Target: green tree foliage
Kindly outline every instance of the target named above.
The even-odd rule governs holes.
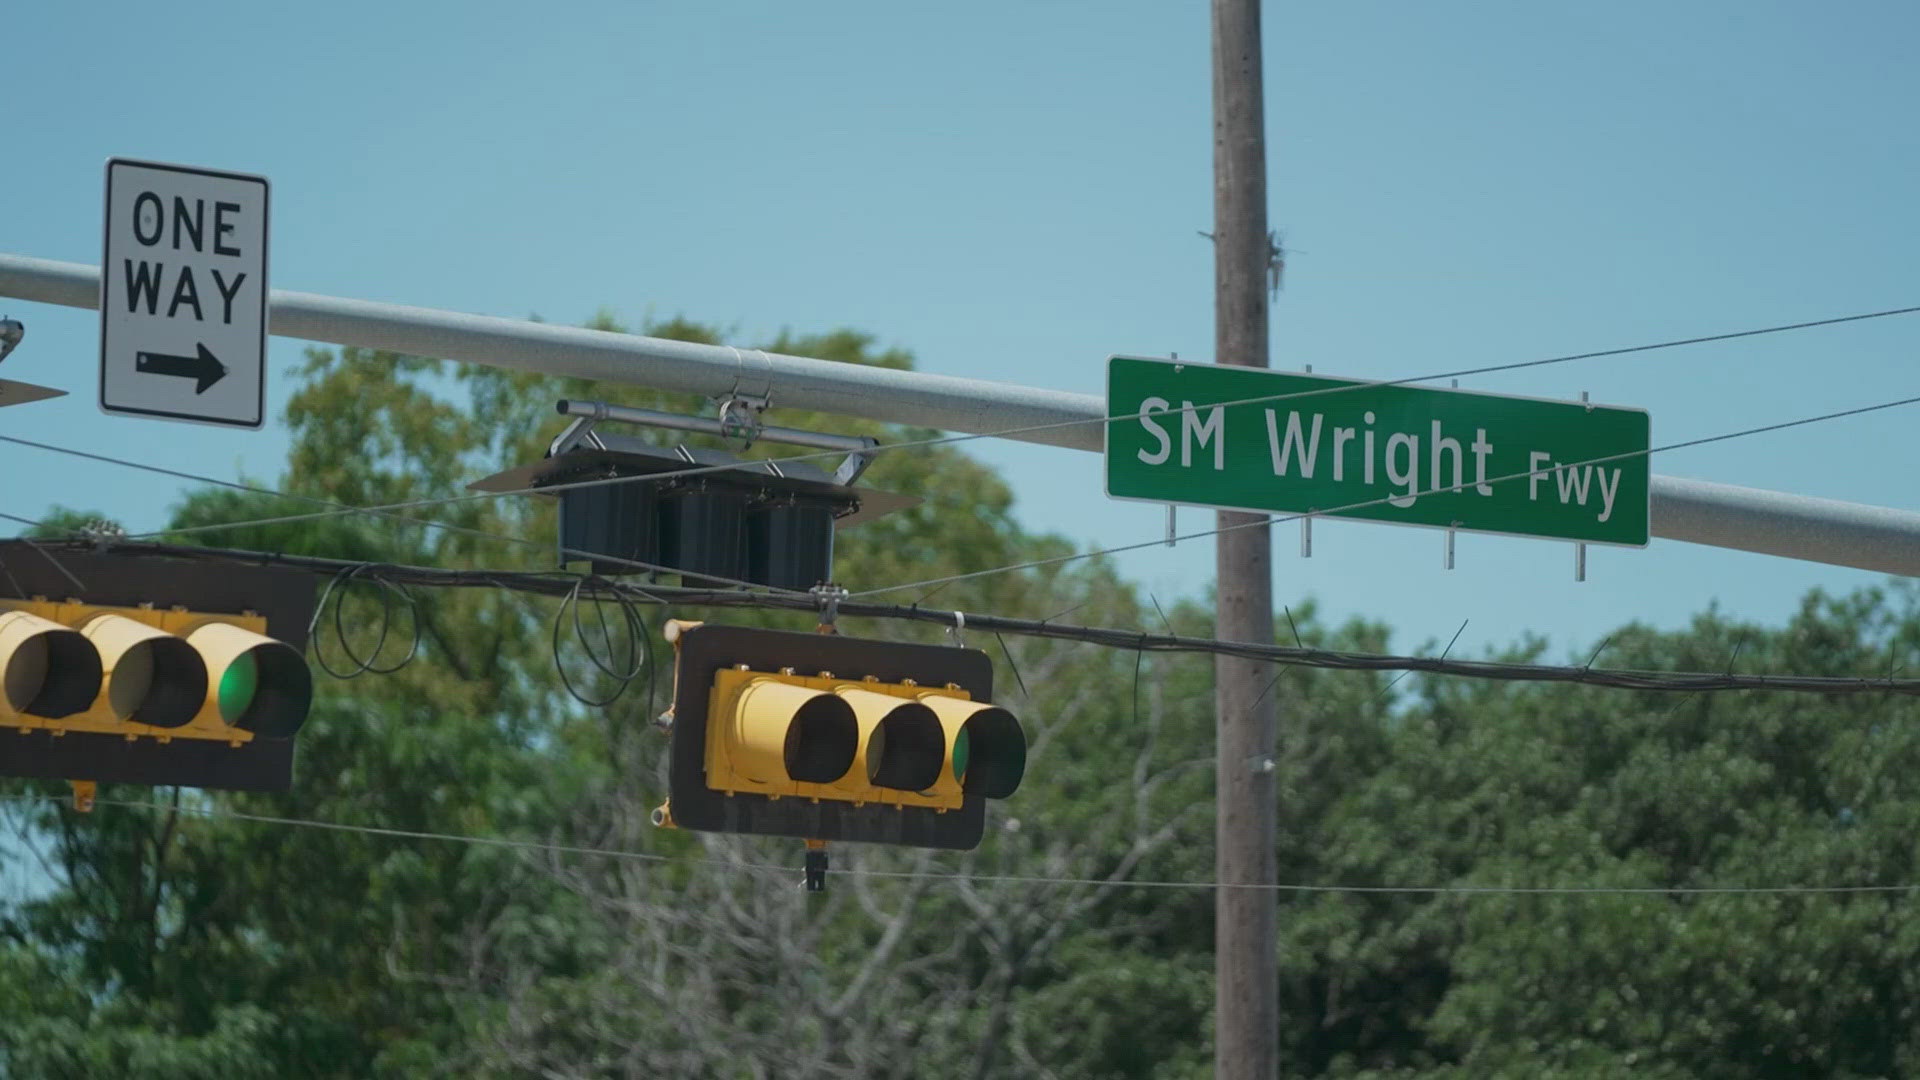
[[[1916,1066],[1913,894],[1909,892],[1422,894],[1315,897],[1283,924],[1294,1044],[1333,1074],[1469,1076],[1903,1076]],[[1388,763],[1335,806],[1320,879],[1351,884],[1652,889],[1905,885],[1920,880],[1913,839],[1920,798],[1914,767],[1920,744],[1915,711],[1907,698],[1749,693],[1678,695],[1429,680],[1391,726]],[[1706,614],[1681,633],[1629,627],[1612,637],[1604,659],[1624,668],[1883,674],[1920,639],[1915,591],[1812,597],[1788,625],[1772,631]]]
[[[0,899],[0,1075],[24,1077],[772,1076],[1193,1078],[1211,1067],[1212,893],[1213,862],[1211,661],[1204,657],[1103,650],[1064,641],[967,635],[997,657],[997,698],[1023,717],[1034,741],[1025,786],[990,812],[988,841],[965,855],[837,845],[827,894],[799,891],[797,843],[656,829],[647,820],[665,791],[664,741],[650,724],[671,689],[643,675],[609,706],[586,707],[561,691],[556,663],[593,693],[612,689],[568,630],[553,654],[554,603],[486,589],[392,591],[361,579],[336,583],[341,619],[322,618],[315,641],[334,668],[419,654],[393,674],[322,680],[291,794],[267,797],[114,787],[90,816],[48,802],[0,803],[9,895]],[[1752,693],[1675,695],[1276,668],[1281,880],[1297,884],[1451,890],[1279,892],[1282,1041],[1288,1076],[1899,1076],[1914,1073],[1919,941],[1909,892],[1770,894],[1459,891],[1484,888],[1871,885],[1920,881],[1920,733],[1906,698]],[[274,495],[219,488],[188,497],[171,523],[181,542],[446,567],[552,567],[553,504],[535,497],[474,498],[375,517],[315,511],[451,497],[477,476],[536,459],[559,427],[551,401],[575,396],[688,413],[703,403],[624,387],[493,371],[350,348],[309,352],[286,414],[294,445]],[[882,454],[863,483],[923,501],[839,536],[838,576],[858,588],[937,578],[1070,552],[1067,542],[1021,529],[1007,483],[954,446]],[[1901,589],[1810,599],[1785,627],[1742,626],[1709,611],[1681,632],[1629,627],[1609,639],[1601,663],[1637,668],[1882,674],[1920,645],[1920,597]],[[1206,609],[1147,598],[1097,559],[958,581],[905,602],[1206,636]],[[768,341],[770,349],[902,369],[911,358],[851,331]],[[1326,626],[1306,604],[1277,620],[1277,638],[1345,649],[1386,649],[1384,625]],[[657,626],[666,614],[806,628],[806,615],[647,610],[654,668],[669,663]],[[782,410],[778,423],[909,441],[935,433]],[[847,633],[939,641],[939,628],[845,621]],[[55,509],[43,532],[99,531],[101,515]],[[648,333],[711,342],[714,330],[674,319]],[[10,783],[0,795],[61,794],[59,786]],[[295,819],[391,831],[385,834],[291,825]]]

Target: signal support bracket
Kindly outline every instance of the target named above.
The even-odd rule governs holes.
[[[813,586],[810,591],[815,598],[820,610],[818,629],[819,633],[837,633],[836,624],[840,603],[850,596],[849,589],[831,582]]]
[[[829,864],[826,840],[804,839],[806,850],[805,856],[803,888],[810,893],[825,892],[826,876]]]
[[[722,439],[740,439],[737,451],[745,452],[763,434],[765,427],[760,415],[771,405],[771,397],[755,397],[735,393],[716,400],[716,413]]]
[[[718,400],[718,418],[692,417],[662,411],[617,405],[605,402],[562,399],[555,405],[559,414],[575,418],[550,444],[547,457],[554,458],[572,449],[621,450],[630,438],[612,435],[610,443],[593,430],[596,422],[615,421],[639,426],[720,436],[724,438],[745,438],[747,446],[761,440],[848,454],[831,473],[833,483],[850,487],[866,471],[881,443],[872,436],[847,436],[766,425],[759,414],[770,406],[770,399],[734,394]]]

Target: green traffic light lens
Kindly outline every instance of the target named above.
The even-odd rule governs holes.
[[[264,738],[286,738],[294,735],[305,722],[313,700],[312,677],[299,650],[238,626],[209,621],[188,633],[187,642],[203,656],[212,694],[212,704],[220,722]]]
[[[988,706],[977,710],[967,721],[963,729],[963,736],[970,736],[969,750],[978,754],[980,761],[961,780],[964,791],[970,796],[1002,799],[1011,795],[1018,787],[1023,776],[1027,749],[1025,734],[1017,719],[1004,709]],[[958,764],[958,739],[956,739],[956,764]],[[979,742],[977,749],[971,747],[971,742]]]
[[[217,705],[222,718],[236,718],[242,716],[251,705],[258,690],[259,680],[258,664],[251,651],[241,654],[230,663],[221,678],[217,693]]]
[[[970,755],[970,737],[968,731],[963,727],[956,737],[952,754],[952,769],[955,780],[964,783],[966,776]]]

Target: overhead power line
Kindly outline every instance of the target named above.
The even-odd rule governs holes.
[[[1920,305],[1886,310],[1629,346],[1387,380],[1363,380],[1336,387],[1249,397],[1166,409],[1163,414],[1173,416],[1202,408],[1231,407],[1302,399],[1384,387],[1403,386],[1478,375],[1513,371],[1583,360],[1612,357],[1815,328],[1916,313],[1920,313]],[[1128,415],[1100,417],[1027,426],[956,437],[950,441],[994,437],[1008,437],[1077,426],[1100,425],[1134,418]]]
[[[481,539],[549,551],[555,545],[533,540],[432,519],[404,515],[389,509],[355,507],[322,498],[291,493],[158,466],[147,463],[0,434],[0,441],[98,462],[259,495],[333,508],[321,517],[366,513],[404,524],[417,525]],[[672,568],[603,553],[560,547],[561,553],[639,570],[673,572]],[[243,524],[220,523],[177,530],[162,530],[139,535],[151,537],[279,523],[286,520],[302,520],[304,516],[276,519],[259,519]],[[43,529],[54,528],[49,524],[10,514],[0,514],[1,518]],[[744,587],[771,587],[708,574],[713,580]],[[561,485],[541,492],[563,490],[569,485]]]
[[[1751,689],[1835,693],[1916,693],[1920,682],[1908,680],[1595,670],[1591,668],[1344,653],[1271,645],[1159,636],[1140,632],[1084,627],[1067,628],[1050,622],[973,615],[975,627],[1038,636],[1068,638],[1117,648],[1204,652],[1314,667],[1354,670],[1394,670],[1515,681],[1578,683],[1622,689],[1691,692]],[[234,559],[300,563],[335,574],[364,572],[380,581],[383,574],[407,584],[486,585],[554,595],[579,589],[579,576],[495,571],[442,571],[204,549],[150,545],[152,551]],[[812,609],[818,598],[798,593],[741,593],[635,587],[600,581],[595,591],[653,604],[672,592],[710,606],[738,605]],[[909,588],[927,588],[990,575],[1038,568],[1163,543],[1156,540],[1006,565],[855,593],[856,600]],[[1662,452],[1743,437],[1920,402],[1920,397],[1912,397],[1668,444],[1643,453]],[[939,621],[957,625],[956,613],[854,603],[840,605],[846,614]],[[1637,450],[1572,464],[1594,464],[1640,456]],[[1326,511],[1321,515],[1385,503],[1384,497]],[[128,549],[125,542],[98,539],[82,544]],[[1534,474],[1529,471],[1494,478],[1487,483],[1511,482]],[[1296,520],[1303,515],[1261,518],[1251,522]],[[1214,535],[1221,529],[1191,533],[1182,540]]]
[[[315,514],[288,515],[157,531],[136,535],[136,539],[191,534],[206,531],[287,523],[358,513],[393,515],[393,510],[421,508],[477,498],[556,491],[644,479],[654,481],[716,470],[707,467],[646,476],[595,480],[513,492],[491,492],[445,499],[420,500],[374,507],[343,507]],[[1667,444],[1659,447],[1565,463],[1565,467],[1592,465],[1683,449],[1914,404],[1920,397],[1910,397]],[[874,596],[902,590],[937,587],[957,581],[1143,549],[1168,543],[1164,536],[1150,540],[989,568],[962,574],[864,590],[853,595]],[[1309,516],[1325,517],[1387,503],[1387,496],[1305,514],[1271,515],[1234,526],[1192,532],[1171,538],[1173,542],[1209,537],[1228,530],[1299,520]],[[148,468],[138,463],[0,435],[0,440],[136,468]],[[257,493],[313,502],[326,501],[170,470],[157,471]],[[410,521],[524,546],[538,542],[422,519],[401,517]],[[646,570],[673,572],[668,568],[612,556],[594,555],[599,560]],[[1488,479],[1485,484],[1510,482],[1534,475],[1530,470]],[[926,440],[878,448],[893,450],[951,440]],[[0,515],[35,526],[39,523],[12,515]],[[592,553],[562,549],[584,557]],[[750,586],[747,582],[729,581],[733,585]]]
[[[1557,895],[1576,896],[1799,895],[1902,894],[1920,892],[1920,884],[1814,885],[1695,885],[1651,886],[1516,885],[1461,883],[1426,885],[1378,885],[1290,883],[1256,887],[1232,882],[971,873],[963,871],[893,871],[844,864],[835,868],[837,874],[882,878],[1061,887],[1180,890],[1256,889],[1278,893],[1457,895],[1476,896]],[[723,871],[765,874],[788,878],[794,875],[790,866],[710,858],[671,856],[613,848],[363,825],[246,812],[212,805],[194,806],[102,798],[94,805],[162,813],[180,813],[210,819],[357,834],[386,839],[442,842],[564,856],[678,865],[695,864]],[[23,796],[13,801],[62,802],[54,796]]]
[[[352,507],[309,496],[297,495],[0,434],[0,441],[249,492],[334,507],[316,514],[285,515],[232,522],[221,522],[136,534],[141,539],[295,522],[359,513],[374,514],[485,539],[525,546],[547,547],[537,541],[432,520],[399,515],[396,510],[422,508],[512,494],[553,493],[580,488],[641,480],[656,481],[724,470],[733,466],[711,466],[643,476],[589,480],[550,486],[365,507]],[[1388,496],[1304,514],[1274,515],[1235,525],[995,567],[962,574],[864,590],[853,595],[871,596],[912,589],[940,587],[957,581],[1058,564],[1213,536],[1225,531],[1299,520],[1310,516],[1325,517],[1388,503]],[[1694,447],[1918,403],[1920,397],[1910,397],[1662,445],[1643,450],[1565,463],[1568,468],[1604,463]],[[1617,351],[1635,351],[1688,343],[1871,318],[1919,309],[1900,309],[1890,312],[1828,320]],[[672,568],[605,554],[562,548],[565,553],[641,570],[675,573]],[[876,450],[904,449],[980,437],[972,435],[887,445]],[[1487,485],[1518,480],[1534,475],[1530,470],[1481,481]],[[43,523],[9,514],[0,517],[43,528]],[[709,578],[742,587],[762,587],[709,574]],[[798,460],[820,455],[806,454],[776,460]]]
[[[846,600],[837,605],[842,616],[918,622],[941,626],[1073,641],[1119,650],[1225,655],[1312,668],[1355,671],[1416,671],[1430,674],[1505,681],[1567,683],[1627,690],[1681,693],[1747,691],[1920,695],[1920,679],[1719,672],[1654,671],[1410,656],[1231,641],[1128,629],[1081,626],[977,612]],[[796,595],[632,585],[604,578],[553,571],[457,570],[119,540],[43,542],[37,546],[56,557],[63,550],[120,552],[129,556],[166,557],[286,566],[336,578],[351,571],[358,579],[408,586],[454,588],[494,588],[556,598],[621,598],[634,603],[816,612],[819,598]]]

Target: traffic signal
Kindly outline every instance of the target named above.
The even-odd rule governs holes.
[[[0,775],[250,790],[286,790],[291,784],[293,737],[304,723],[312,702],[312,678],[300,648],[312,602],[311,578],[285,569],[84,552],[53,555],[39,568],[18,557],[22,547],[0,543],[1,581],[23,596],[0,596]],[[269,635],[270,616],[283,637],[294,626],[298,645]]]
[[[836,531],[918,503],[919,499],[855,486],[879,444],[871,437],[838,435],[761,425],[758,418],[766,403],[728,397],[720,419],[683,416],[598,402],[562,400],[558,410],[575,420],[551,442],[544,460],[501,472],[470,485],[475,491],[533,491],[558,498],[560,563],[588,562],[594,574],[609,576],[656,572],[680,575],[682,585],[701,587],[742,581],[800,592],[831,578]],[[847,453],[837,468],[802,459],[748,460],[730,452],[684,445],[660,445],[610,429],[613,424],[785,443]]]
[[[1018,788],[1025,768],[1026,734],[1013,714],[992,702],[992,662],[977,650],[705,624],[670,623],[676,652],[669,806],[657,819],[693,829],[960,849],[976,847],[984,830],[985,799],[1006,799]]]

